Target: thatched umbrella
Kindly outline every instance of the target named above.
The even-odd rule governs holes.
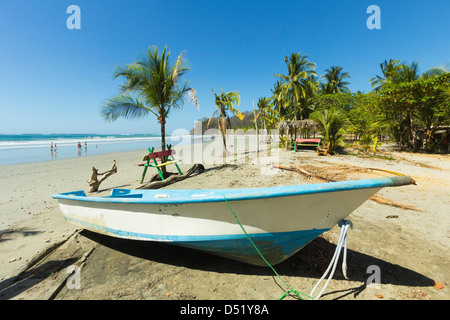
[[[309,130],[313,129],[314,130],[318,127],[317,123],[314,121],[310,119],[306,119],[304,120],[300,120],[295,122],[293,125],[295,129],[295,130],[300,129],[300,131],[302,131],[304,130],[305,135],[308,135],[309,137]]]
[[[287,135],[291,133],[292,131],[292,121],[290,120],[282,120],[284,121],[280,121],[277,125],[278,130],[279,129],[282,136],[285,134]]]
[[[317,123],[314,121],[310,119],[306,119],[304,120],[288,120],[282,121],[278,123],[277,127],[281,132],[281,134],[285,133],[290,135],[291,138],[293,133],[296,135],[297,130],[308,130],[317,128]]]
[[[294,129],[298,130],[299,129],[310,129],[315,128],[317,127],[317,123],[314,121],[310,119],[306,119],[304,120],[290,121],[292,122],[291,124],[293,128]]]

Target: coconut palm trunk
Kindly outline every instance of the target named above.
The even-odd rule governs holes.
[[[226,142],[226,115],[221,115],[220,119],[221,125],[221,130],[223,142],[224,150],[225,153],[227,149]]]
[[[165,131],[165,127],[166,121],[165,119],[161,119],[160,122],[161,140],[161,150],[164,151],[166,150]],[[164,177],[166,174],[166,168],[167,167],[163,166],[160,168],[161,170]]]

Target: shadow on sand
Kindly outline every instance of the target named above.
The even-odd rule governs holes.
[[[235,274],[267,276],[274,276],[273,271],[268,267],[259,267],[224,258],[199,251],[163,243],[146,241],[128,240],[99,235],[83,229],[79,234],[99,244],[90,258],[91,271],[85,270],[100,278],[104,275],[105,265],[113,264],[120,269],[123,265],[125,270],[119,271],[122,275],[120,281],[125,281],[128,274],[127,268],[131,265],[136,266],[133,272],[134,274],[143,273],[155,267],[155,263],[161,268],[183,268],[229,274]],[[433,286],[433,280],[419,273],[395,264],[361,253],[351,250],[347,250],[348,280],[364,283],[356,287],[324,294],[341,294],[337,299],[350,295],[357,296],[366,288],[366,282],[371,273],[367,273],[367,268],[374,265],[379,267],[381,271],[381,284],[387,284],[417,287]],[[308,245],[288,259],[273,267],[282,276],[319,279],[326,270],[335,250],[336,246],[319,236]],[[16,277],[5,279],[0,282],[0,300],[10,299],[29,289],[44,280],[72,265],[78,258],[73,257],[66,259],[60,259],[44,261],[40,265],[27,270]],[[341,260],[333,278],[335,280],[344,280],[340,266]],[[132,276],[129,281],[136,278]]]
[[[63,260],[56,260],[48,261],[37,267],[27,270],[16,277],[5,279],[0,282],[0,300],[7,300],[11,299],[25,291],[31,288],[37,284],[60,271],[61,271],[73,264],[79,258],[71,258]]]
[[[0,242],[4,242],[10,240],[16,236],[22,237],[26,237],[36,235],[42,233],[43,233],[43,231],[39,231],[31,230],[29,228],[23,227],[25,228],[13,229],[9,229],[1,230],[0,233]]]
[[[108,255],[117,255],[116,259],[127,259],[127,256],[142,259],[144,264],[148,261],[148,266],[155,262],[172,266],[213,272],[268,276],[274,276],[273,271],[268,267],[259,267],[224,258],[200,251],[163,243],[120,239],[105,236],[100,244],[108,250]],[[387,284],[418,287],[433,286],[433,280],[417,272],[389,262],[361,253],[351,250],[347,250],[348,280],[365,283],[359,287],[342,291],[342,297],[351,294],[356,296],[365,289],[367,280],[372,273],[367,271],[369,266],[378,266],[381,271],[381,284]],[[319,236],[308,245],[288,259],[273,267],[281,276],[298,277],[318,279],[322,276],[329,264],[334,253],[336,246]],[[341,272],[342,254],[333,279],[338,280],[346,280]],[[92,233],[84,230],[81,235],[92,237]]]

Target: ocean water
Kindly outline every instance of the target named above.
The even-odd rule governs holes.
[[[131,134],[108,135],[94,134],[22,134],[16,135],[0,134],[0,165],[5,165],[36,162],[47,161],[55,161],[59,159],[63,159],[89,156],[101,154],[126,151],[141,150],[145,151],[150,147],[160,148],[161,144],[161,137],[157,135]],[[176,145],[179,143],[185,143],[191,139],[176,137],[166,136],[166,144]],[[51,143],[57,146],[51,150]],[[82,148],[77,147],[79,142]]]

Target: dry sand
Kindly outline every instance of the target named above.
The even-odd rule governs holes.
[[[269,268],[257,267],[196,251],[158,243],[130,241],[102,236],[83,230],[77,229],[62,218],[56,200],[51,199],[53,193],[87,189],[92,166],[104,171],[110,168],[113,160],[117,161],[118,173],[111,176],[100,185],[103,194],[114,188],[133,188],[139,186],[142,168],[134,166],[143,156],[143,151],[136,151],[29,164],[0,166],[0,299],[123,299],[172,300],[176,299],[229,300],[273,300],[282,297],[286,287]],[[382,189],[377,195],[401,204],[412,206],[412,210],[382,204],[369,200],[348,217],[354,224],[348,235],[348,281],[343,276],[339,266],[322,299],[379,300],[449,300],[450,258],[450,219],[450,161],[449,156],[390,152],[384,154],[396,159],[365,158],[353,155],[318,157],[314,151],[303,150],[296,153],[289,151],[279,151],[279,164],[286,166],[302,166],[312,171],[321,167],[330,175],[338,179],[363,177],[360,173],[348,171],[348,167],[378,168],[402,173],[413,177],[417,185]],[[252,154],[242,153],[238,163],[225,165],[220,161],[204,163],[206,171],[165,188],[240,188],[311,183],[296,172],[272,169],[270,161],[251,160]],[[294,289],[308,294],[325,270],[335,249],[340,229],[336,226],[290,258],[274,268]],[[380,269],[381,284],[364,285],[373,272],[368,272],[370,265]],[[68,271],[72,265],[82,266],[80,273],[80,289],[72,289],[77,283]],[[193,165],[181,163],[184,172]],[[442,289],[435,288],[436,281],[443,285]],[[373,176],[381,173],[370,172],[363,175]],[[296,298],[288,295],[285,300]]]

